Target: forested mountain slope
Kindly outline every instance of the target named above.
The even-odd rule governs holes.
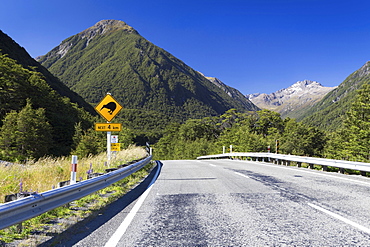
[[[98,103],[107,92],[111,93],[126,109],[141,109],[159,112],[168,116],[172,119],[182,120],[222,114],[231,108],[235,108],[241,111],[257,110],[258,108],[246,99],[249,107],[247,107],[231,97],[226,93],[203,76],[169,53],[146,40],[134,29],[122,21],[110,20],[104,20],[85,30],[80,33],[66,39],[61,44],[45,55],[39,58],[39,62],[46,67],[69,87],[80,95],[88,102],[94,104]]]
[[[53,89],[62,96],[68,97],[72,101],[70,102],[78,103],[79,106],[83,107],[92,114],[96,114],[92,106],[86,102],[83,98],[74,92],[70,90],[67,86],[54,76],[44,67],[29,55],[27,51],[13,40],[13,39],[4,33],[0,29],[0,53],[5,54],[9,57],[17,61],[21,65],[26,68],[34,70],[41,73],[44,76],[45,80],[50,86]]]
[[[324,130],[332,131],[338,129],[342,124],[344,115],[346,114],[354,101],[357,91],[363,84],[370,83],[370,61],[367,61],[361,68],[350,75],[335,89],[330,92],[319,102],[307,111],[302,117],[297,119],[307,123],[310,123]]]
[[[73,148],[74,142],[73,137],[75,133],[75,125],[79,123],[82,129],[86,129],[91,127],[91,116],[85,109],[95,113],[94,109],[80,97],[74,93],[37,62],[31,58],[24,48],[21,47],[5,34],[0,31],[0,145],[0,159],[24,161],[22,159],[38,158],[47,155],[68,155]],[[86,107],[84,109],[71,102],[76,102],[80,105]]]

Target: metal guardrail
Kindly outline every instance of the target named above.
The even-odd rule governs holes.
[[[203,159],[217,159],[224,158],[241,157],[245,157],[256,158],[257,162],[260,158],[263,162],[266,158],[266,161],[274,161],[278,163],[278,164],[289,161],[296,162],[299,166],[303,163],[309,164],[311,166],[315,165],[319,165],[323,167],[323,170],[326,170],[328,166],[343,169],[347,169],[359,171],[364,172],[370,172],[370,163],[358,162],[339,160],[320,158],[308,157],[302,156],[288,155],[269,153],[242,153],[237,152],[233,153],[228,153],[213,155],[201,156],[197,158],[198,160]]]
[[[106,187],[124,178],[141,169],[151,161],[152,156],[149,157],[123,168],[86,180],[70,185],[40,193],[33,194],[30,196],[14,201],[2,204],[0,204],[0,229],[2,229],[42,214],[46,212],[81,198]]]

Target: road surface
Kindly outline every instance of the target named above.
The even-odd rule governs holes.
[[[109,216],[109,209],[105,214],[108,221],[98,227],[85,226],[92,231],[87,235],[71,242],[75,246],[278,246],[370,246],[370,179],[363,177],[324,172],[302,168],[281,166],[268,163],[230,160],[210,160],[188,161],[163,161],[163,166],[154,184],[121,211]]]

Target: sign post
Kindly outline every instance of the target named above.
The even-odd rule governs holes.
[[[107,132],[107,155],[108,167],[110,166],[111,156],[111,132],[109,132],[111,131]]]
[[[95,109],[101,116],[107,120],[107,124],[102,124],[104,123],[99,124],[95,124],[95,130],[98,131],[107,131],[107,157],[108,165],[110,164],[111,156],[111,131],[120,131],[121,129],[121,124],[114,124],[109,122],[118,114],[118,113],[123,107],[112,97],[110,93],[107,93],[107,94],[102,100],[95,108]]]

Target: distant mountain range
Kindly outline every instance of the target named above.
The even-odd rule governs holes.
[[[98,103],[105,94],[109,92],[127,109],[143,109],[160,112],[174,119],[182,120],[222,114],[233,107],[240,111],[251,111],[259,109],[246,98],[235,98],[224,90],[236,92],[238,90],[227,87],[221,87],[206,78],[169,53],[146,40],[133,28],[121,21],[113,20],[104,20],[77,34],[66,39],[45,55],[38,58],[39,62],[65,83],[69,87],[80,95],[87,101],[93,104]]]
[[[337,87],[325,87],[315,81],[305,80],[303,81],[299,81],[295,83],[291,86],[285,89],[282,89],[270,94],[260,93],[246,95],[247,98],[260,108],[275,111],[281,114],[282,117],[287,117],[296,118],[300,116],[301,112],[317,103],[329,92]]]
[[[320,83],[313,81],[299,81],[286,89],[282,89],[272,94],[252,94],[246,95],[254,104],[263,109],[268,109],[280,112],[283,117],[290,117],[318,127],[323,130],[329,131],[333,131],[341,127],[347,111],[349,110],[357,94],[357,91],[363,84],[370,83],[370,60],[360,68],[347,77],[338,87],[323,87]]]

